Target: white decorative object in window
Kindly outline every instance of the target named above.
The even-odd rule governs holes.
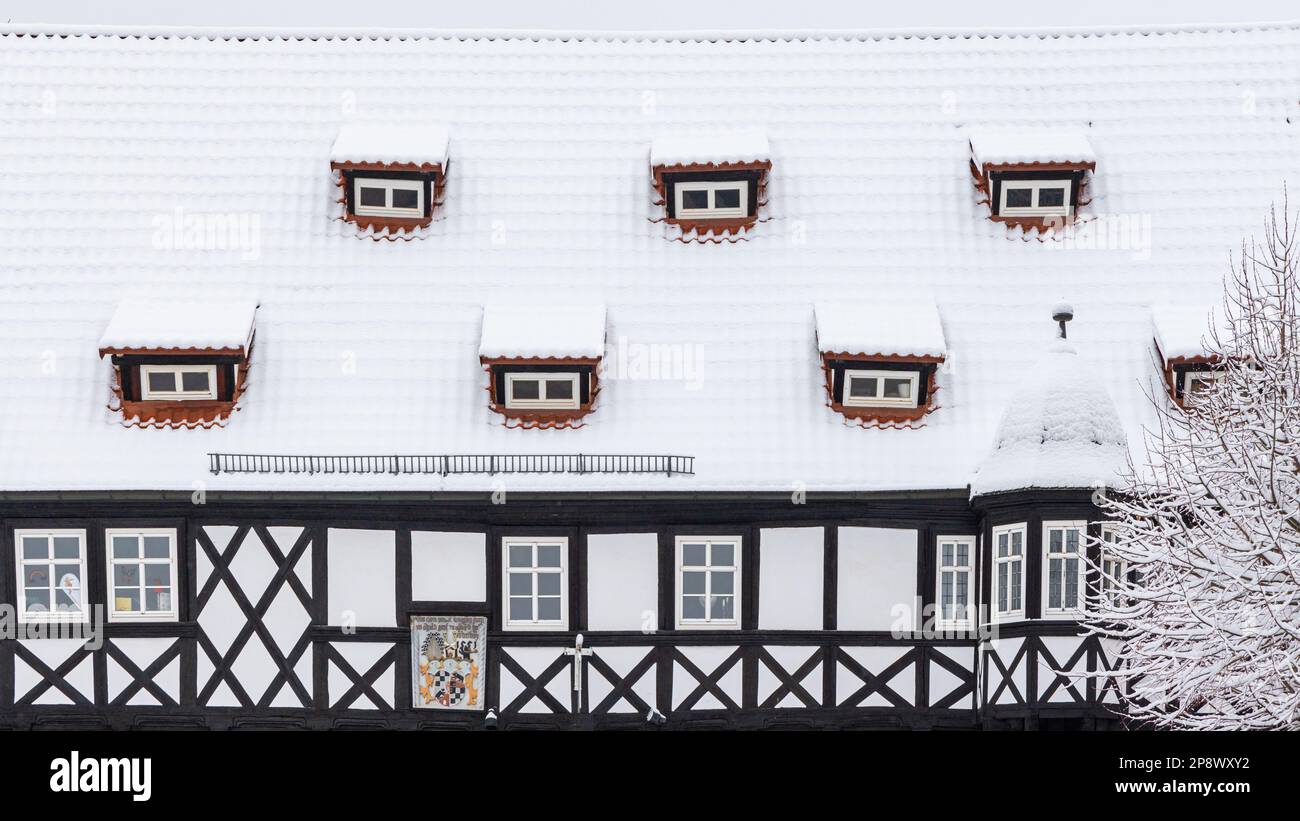
[[[172,529],[108,529],[105,534],[107,554],[109,621],[176,621],[178,617],[176,531]]]
[[[1072,181],[1068,179],[1058,179],[1050,180],[1028,179],[1015,180],[1003,178],[1000,183],[1000,193],[999,216],[1066,216],[1070,215]]]
[[[425,181],[417,179],[397,179],[354,176],[353,214],[360,216],[422,218],[424,214],[424,199]]]
[[[674,216],[679,219],[739,218],[748,216],[749,184],[747,180],[727,181],[681,181],[674,184],[675,200]]]
[[[216,365],[181,365],[144,365],[140,366],[141,386],[141,397],[145,400],[215,400],[217,396],[216,391]]]
[[[741,565],[741,539],[737,537],[679,537],[676,541],[677,574],[676,625],[678,629],[737,629],[740,625],[741,602],[739,592]]]
[[[85,597],[86,563],[84,530],[15,530],[15,553],[20,621],[27,623],[61,621],[83,622],[87,620],[87,603]]]
[[[1043,539],[1045,556],[1043,565],[1044,605],[1044,615],[1068,615],[1077,614],[1081,608],[1084,576],[1084,549],[1086,529],[1086,522],[1043,522]]]
[[[896,407],[917,408],[919,377],[919,371],[871,370],[845,370],[842,404],[847,407]]]
[[[1224,372],[1215,370],[1189,370],[1183,374],[1183,399],[1186,404],[1195,404],[1200,396],[1212,390],[1216,382],[1224,378]]]
[[[1128,565],[1124,560],[1115,558],[1107,553],[1107,545],[1116,542],[1116,529],[1112,526],[1103,526],[1102,531],[1100,589],[1102,597],[1113,606],[1124,604],[1123,586],[1129,571]]]
[[[994,595],[996,616],[1001,619],[1023,615],[1024,611],[1023,594],[1023,574],[1026,527],[1023,523],[993,528],[994,556]]]
[[[938,608],[937,623],[940,628],[953,629],[967,629],[975,625],[974,574],[975,537],[940,537],[938,539],[938,554],[936,603]]]
[[[511,538],[503,539],[503,595],[505,628],[511,629],[567,630],[567,562],[568,538]]]
[[[512,409],[580,409],[579,373],[511,372],[506,374],[506,407]]]

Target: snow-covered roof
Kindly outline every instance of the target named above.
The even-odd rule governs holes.
[[[167,300],[144,297],[128,297],[119,302],[97,345],[100,351],[111,352],[138,350],[202,350],[245,351],[253,332],[257,302],[252,300],[216,299],[199,301]]]
[[[449,143],[449,127],[440,123],[388,122],[350,122],[340,126],[330,153],[330,162],[345,163],[369,163],[427,165],[445,166]]]
[[[881,302],[828,302],[819,302],[815,307],[818,347],[821,352],[828,353],[921,357],[944,357],[946,349],[939,314],[933,302],[922,302],[893,304]]]
[[[1114,487],[1126,466],[1127,450],[1124,428],[1109,392],[1098,376],[1099,365],[1082,359],[1073,345],[1057,341],[1028,374],[1022,387],[1013,395],[997,431],[993,449],[981,465],[971,485],[972,496],[1031,488],[1042,489]]]
[[[484,308],[479,354],[484,359],[507,358],[563,358],[567,359],[598,358],[604,354],[606,334],[606,316],[604,306],[572,305],[491,305]]]
[[[1212,324],[1222,313],[1222,308],[1208,304],[1165,304],[1152,305],[1152,322],[1154,338],[1161,354],[1167,360],[1206,356],[1211,352],[1206,347],[1214,347],[1215,341],[1211,335]],[[1225,343],[1229,341],[1227,337],[1228,329],[1220,322],[1219,341]]]
[[[315,474],[209,475],[207,454],[653,453],[694,455],[694,475],[517,475],[505,478],[512,491],[786,491],[796,480],[812,491],[964,489],[988,450],[1009,399],[1055,329],[1049,309],[1064,297],[1076,308],[1069,336],[1087,349],[1133,443],[1150,420],[1151,304],[1176,301],[1215,303],[1229,255],[1257,226],[1285,180],[1300,187],[1299,26],[1277,25],[1113,33],[716,37],[415,35],[219,36],[26,36],[0,29],[0,370],[0,490],[190,489],[199,476],[210,490],[489,491],[501,477]],[[112,367],[96,351],[119,300],[141,292],[162,300],[203,301],[236,292],[258,296],[257,350],[240,411],[220,430],[126,430],[112,402]],[[1106,166],[1088,186],[1096,214],[1153,215],[1153,230],[1115,232],[1141,246],[1065,247],[990,221],[969,176],[968,124],[1083,124]],[[949,363],[935,378],[944,401],[919,430],[861,429],[827,406],[813,308],[820,301],[907,303],[925,297],[938,304]],[[576,430],[511,430],[491,408],[478,355],[484,305],[606,304],[609,353],[598,406]],[[339,219],[330,150],[343,122],[451,122],[456,154],[439,216],[418,239],[373,242]],[[760,126],[779,152],[767,185],[764,218],[738,242],[680,243],[648,186],[647,147],[656,135],[696,128],[705,134]],[[214,244],[209,234],[162,230],[179,216],[204,228],[240,228]],[[1241,115],[1242,89],[1253,92],[1253,114]]]
[[[1025,126],[1021,127],[981,127],[969,129],[967,133],[977,166],[1040,163],[1095,163],[1097,158],[1086,134],[1082,130],[1050,127]]]
[[[693,130],[663,134],[655,137],[651,145],[651,167],[696,164],[751,163],[771,160],[771,152],[767,137],[761,130],[754,129],[730,131],[702,131]]]

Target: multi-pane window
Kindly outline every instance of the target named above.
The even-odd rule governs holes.
[[[974,603],[972,599],[975,549],[974,539],[970,537],[940,537],[938,541],[937,595],[938,619],[941,626],[958,627],[969,626],[974,623]]]
[[[1108,553],[1107,545],[1115,543],[1117,533],[1113,527],[1104,526],[1102,530],[1100,590],[1102,596],[1109,604],[1118,605],[1125,603],[1123,593],[1123,586],[1129,572],[1127,561],[1114,557],[1113,552]]]
[[[1056,522],[1045,522],[1044,527],[1044,548],[1045,552],[1044,571],[1046,592],[1045,599],[1045,611],[1049,613],[1067,613],[1076,611],[1080,608],[1084,560],[1083,549],[1086,523]]]
[[[1185,403],[1194,404],[1203,395],[1213,390],[1215,383],[1224,377],[1224,371],[1206,370],[1185,372],[1183,379],[1183,398]]]
[[[354,182],[353,213],[360,216],[421,218],[424,214],[424,197],[425,181],[418,179],[396,179],[365,177],[355,177]]]
[[[142,389],[141,396],[143,400],[216,400],[216,365],[141,365],[140,372]]]
[[[106,532],[107,564],[109,583],[109,620],[173,621],[177,619],[177,588],[176,532],[168,529],[128,530],[111,529]]]
[[[845,372],[842,404],[846,406],[893,406],[913,408],[917,406],[918,395],[919,372],[851,370]]]
[[[749,182],[745,180],[728,181],[700,181],[678,182],[674,187],[676,200],[674,212],[676,218],[736,218],[748,216],[748,194]]]
[[[1023,524],[995,528],[993,532],[994,552],[994,568],[995,608],[998,616],[1017,615],[1023,613],[1023,583],[1024,551],[1026,530]]]
[[[580,409],[579,373],[524,372],[506,373],[506,391],[505,404],[508,409]]]
[[[739,592],[741,539],[733,537],[682,537],[677,540],[677,628],[739,628],[740,610]]]
[[[56,530],[50,531],[20,530],[15,532],[15,550],[18,595],[22,622],[51,621],[84,621],[87,613],[84,586],[86,578],[85,532],[78,530]]]
[[[1068,216],[1070,209],[1070,193],[1072,184],[1070,180],[1005,180],[1001,181],[1001,202],[998,214],[1009,216]]]
[[[514,629],[565,629],[567,625],[566,590],[567,538],[509,538],[503,540],[504,594],[506,627]]]

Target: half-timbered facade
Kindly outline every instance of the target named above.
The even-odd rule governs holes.
[[[1179,405],[1216,360],[1196,322],[1218,299],[1223,259],[1300,169],[1296,26],[1057,34],[656,37],[100,31],[1,26],[0,40],[0,633],[0,728],[1106,728],[1123,726],[1109,648],[1079,625],[1105,580],[1105,526],[1093,499],[1121,479],[1159,400]]]

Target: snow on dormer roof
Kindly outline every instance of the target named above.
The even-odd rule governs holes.
[[[882,302],[862,303],[840,302],[822,302],[815,306],[819,352],[839,354],[945,358],[946,354],[944,334],[936,306],[931,302],[896,304]]]
[[[604,354],[606,313],[604,305],[495,305],[484,308],[479,354],[482,359],[598,359]]]
[[[651,167],[697,164],[756,163],[771,161],[771,152],[767,137],[761,130],[750,130],[705,133],[687,132],[661,135],[654,140],[651,147]]]
[[[1205,304],[1160,304],[1152,307],[1152,321],[1153,335],[1160,352],[1167,364],[1172,360],[1210,356],[1214,354],[1206,347],[1215,345],[1215,340],[1211,338],[1211,327],[1217,316],[1212,306]],[[1220,324],[1220,341],[1225,343],[1228,329]]]
[[[1005,127],[976,127],[967,131],[976,165],[981,168],[986,165],[1016,165],[1037,163],[1050,164],[1088,164],[1096,162],[1096,156],[1084,132],[1076,129],[1032,127],[1015,128]]]
[[[180,301],[134,297],[121,300],[99,342],[100,355],[137,351],[167,352],[196,350],[247,353],[254,329],[257,302],[252,300],[226,300]]]
[[[331,149],[331,162],[342,164],[372,163],[390,165],[445,166],[449,147],[449,127],[443,124],[433,123],[394,123],[361,122],[342,124]]]

